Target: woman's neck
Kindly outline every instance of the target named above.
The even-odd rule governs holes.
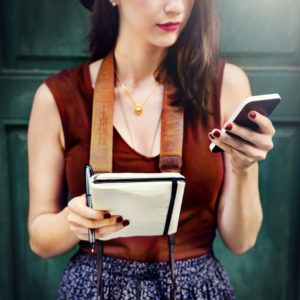
[[[150,80],[151,78],[153,81],[153,75],[166,53],[166,49],[147,45],[140,44],[136,43],[134,45],[127,40],[127,42],[122,42],[122,40],[118,40],[116,45],[115,52],[115,56],[117,71],[120,77],[129,85],[133,86],[137,85],[141,82]]]

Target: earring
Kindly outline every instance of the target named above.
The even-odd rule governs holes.
[[[115,0],[111,0],[112,7],[113,5],[114,7],[117,6],[117,1]]]

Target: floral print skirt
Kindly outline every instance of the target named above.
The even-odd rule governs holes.
[[[169,264],[165,262],[140,262],[108,257],[104,256],[103,266],[102,281],[104,299],[145,299],[150,300],[170,299],[170,295],[172,288],[171,274]],[[224,269],[212,252],[210,252],[199,257],[180,261],[175,261],[176,299],[216,299],[221,300],[226,299],[230,300],[235,298],[233,290],[228,277]],[[97,256],[80,250],[72,259],[71,259],[66,268],[61,281],[57,296],[59,300],[65,299],[76,300],[91,299],[96,300],[97,262]]]

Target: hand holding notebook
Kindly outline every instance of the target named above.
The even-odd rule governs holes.
[[[185,186],[185,177],[178,173],[174,173],[169,172],[165,173],[102,173],[93,175],[89,180],[89,184],[93,208],[109,211],[113,215],[120,215],[125,219],[130,220],[130,225],[101,239],[106,240],[121,237],[161,235],[172,234],[176,232],[178,224],[183,195]]]

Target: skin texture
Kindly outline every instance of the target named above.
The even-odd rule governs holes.
[[[45,258],[61,254],[72,248],[81,240],[88,240],[87,228],[95,228],[97,239],[124,227],[124,222],[117,222],[118,216],[104,217],[108,212],[88,208],[85,203],[85,195],[73,198],[67,207],[63,207],[64,192],[64,139],[60,117],[52,95],[46,85],[42,84],[37,91],[34,100],[30,119],[28,135],[30,203],[29,211],[28,226],[32,251]],[[264,159],[267,153],[272,147],[272,137],[275,131],[269,119],[256,113],[256,118],[252,120],[259,125],[260,131],[256,133],[233,124],[231,132],[246,138],[253,143],[251,147],[227,135],[211,138],[214,131],[208,137],[217,145],[225,150],[225,176],[218,209],[218,226],[222,239],[232,252],[238,254],[243,253],[254,245],[262,222],[262,214],[258,186],[258,168],[257,161]],[[119,6],[121,27],[116,47],[115,54],[118,74],[135,100],[140,103],[154,85],[153,72],[166,52],[166,48],[174,43],[188,18],[193,4],[193,0],[119,0]],[[157,123],[159,125],[163,95],[163,87],[159,86],[145,103],[142,115],[138,116],[133,112],[134,106],[118,83],[115,88],[114,125],[125,141],[137,151],[147,156],[156,156],[159,152],[159,135],[154,135]],[[248,78],[240,68],[226,63],[221,95],[221,112],[222,124],[226,125],[226,121],[242,100],[251,95]],[[171,21],[182,21],[180,29],[175,32],[164,32],[155,25]],[[102,61],[97,61],[90,65],[90,72],[93,83]],[[127,117],[125,121],[122,109]],[[149,137],[146,142],[145,136]]]

